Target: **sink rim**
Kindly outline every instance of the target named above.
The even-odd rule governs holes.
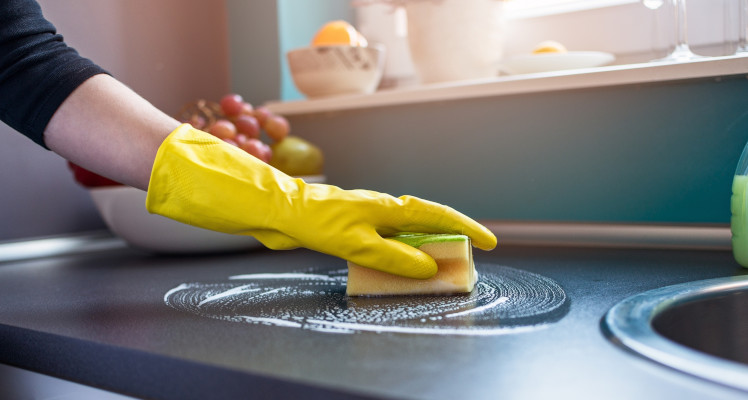
[[[711,298],[735,292],[748,290],[748,275],[695,281],[658,288],[629,297],[616,304],[606,313],[601,322],[601,327],[606,337],[615,344],[635,354],[660,364],[696,377],[746,391],[748,391],[748,365],[714,356],[680,344],[667,338],[653,329],[652,322],[657,315],[672,307],[692,301]]]

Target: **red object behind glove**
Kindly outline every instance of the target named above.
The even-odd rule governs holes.
[[[123,184],[97,174],[75,164],[69,161],[68,164],[74,175],[75,180],[80,184],[85,187],[119,186]]]

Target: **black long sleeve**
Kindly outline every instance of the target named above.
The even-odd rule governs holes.
[[[56,28],[44,18],[41,8],[35,0],[0,0],[0,119],[17,131],[27,136],[35,142],[45,147],[43,133],[49,121],[62,102],[81,84],[90,77],[107,72],[88,59],[81,57],[76,50],[66,45],[61,35],[56,33]]]

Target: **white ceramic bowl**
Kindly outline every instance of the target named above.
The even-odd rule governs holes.
[[[90,187],[89,192],[102,218],[111,231],[132,246],[151,252],[168,254],[221,252],[247,250],[264,247],[261,243],[251,236],[232,235],[190,226],[158,215],[148,213],[145,207],[146,192],[127,186]],[[302,177],[307,183],[320,183],[325,181],[324,176]]]
[[[323,46],[302,48],[289,51],[287,57],[292,77],[298,90],[309,98],[325,97],[350,94],[364,94],[373,93],[377,88],[382,77],[384,65],[385,49],[380,46],[361,47],[340,45],[342,46]]]

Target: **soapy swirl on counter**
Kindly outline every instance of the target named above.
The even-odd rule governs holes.
[[[164,297],[165,303],[175,309],[200,316],[236,322],[298,328],[330,333],[389,332],[412,334],[466,335],[493,335],[519,332],[544,326],[561,318],[568,312],[568,301],[564,290],[553,280],[537,274],[504,266],[478,264],[479,279],[472,293],[463,295],[437,296],[347,297],[345,293],[346,270],[313,270],[289,273],[263,273],[232,276],[227,281],[210,283],[204,282],[184,283],[168,291]]]

